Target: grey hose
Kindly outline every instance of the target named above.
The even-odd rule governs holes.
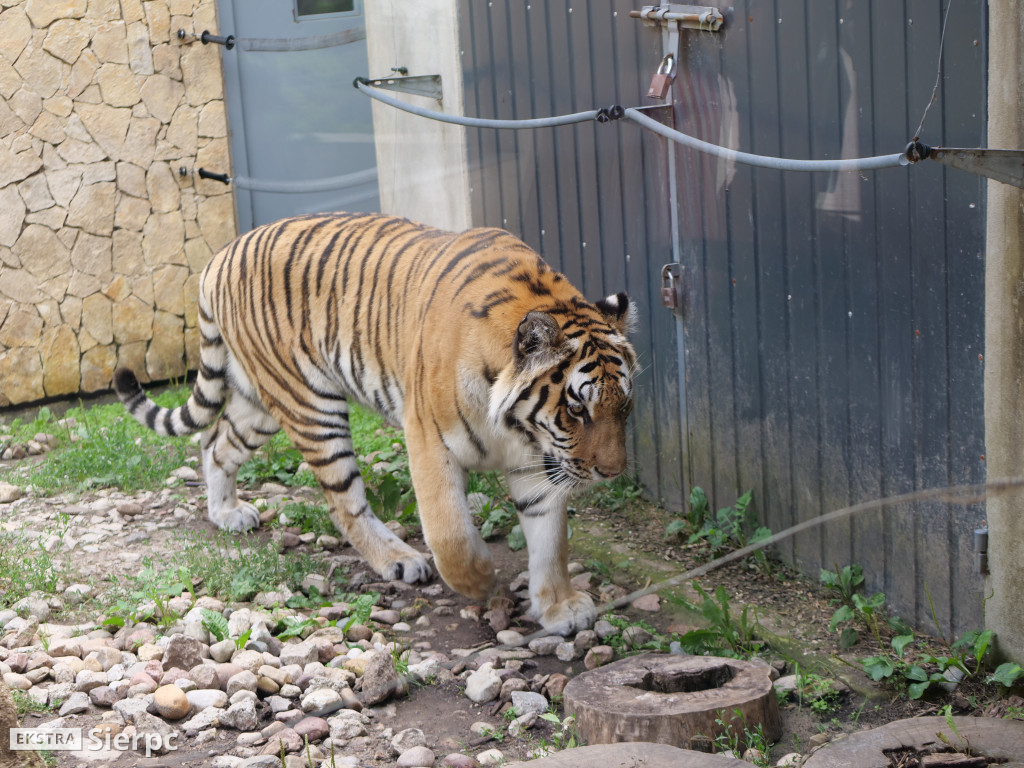
[[[592,110],[556,117],[514,120],[475,118],[449,114],[417,106],[393,97],[372,86],[362,79],[356,79],[354,86],[368,96],[388,105],[413,114],[442,122],[478,128],[513,129],[525,129],[553,127],[595,120],[599,114],[600,110]]]
[[[274,181],[254,178],[241,175],[233,177],[231,181],[239,188],[258,192],[297,193],[324,192],[376,181],[377,177],[377,168],[370,169],[342,175],[306,181]]]
[[[482,119],[449,114],[416,106],[391,96],[372,86],[365,79],[359,78],[354,82],[355,87],[370,97],[401,110],[427,118],[469,127],[505,129],[540,128],[590,121],[616,111],[624,117],[670,140],[701,152],[725,159],[754,166],[791,171],[823,171],[827,172],[869,170],[908,165],[909,161],[902,153],[865,158],[833,160],[797,160],[757,155],[726,148],[703,141],[663,125],[634,108],[605,110],[594,110],[557,117],[521,120]]]
[[[755,166],[790,171],[849,171],[877,169],[907,165],[909,162],[903,153],[865,158],[833,160],[798,160],[757,155],[730,149],[709,143],[695,138],[664,125],[633,108],[626,108],[624,116],[642,126],[668,139],[693,149],[724,159]]]

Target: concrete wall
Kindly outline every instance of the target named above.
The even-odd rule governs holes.
[[[408,114],[374,101],[373,118],[382,211],[458,232],[471,226],[468,173],[466,155],[466,129]],[[441,74],[444,100],[439,104],[435,99],[399,94],[401,98],[428,108],[454,114],[464,114],[457,6],[456,0],[423,0],[413,3],[390,0],[376,0],[365,4],[370,78],[392,75],[392,68],[405,67],[410,75]]]
[[[986,453],[989,479],[1024,476],[1024,286],[1024,190],[990,180],[988,193],[986,275],[986,353],[985,357]],[[1024,665],[1024,615],[1020,597],[1024,590],[1024,492],[988,499],[989,549],[990,560],[989,599],[986,604],[986,626],[996,631],[999,652]],[[989,0],[989,148],[1024,149],[1024,6],[1017,0]]]
[[[175,33],[217,30],[214,0],[5,0],[0,6],[0,303],[0,407],[62,395],[108,390],[115,366],[128,364],[144,379],[165,379],[182,374],[197,351],[195,298],[198,274],[213,252],[236,235],[233,200],[226,186],[205,181],[198,188],[190,171],[200,165],[222,169],[229,166],[219,52],[216,46],[179,41]]]

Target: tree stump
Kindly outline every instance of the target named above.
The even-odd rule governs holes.
[[[968,747],[971,755],[991,758],[1001,768],[1024,768],[1024,722],[980,717],[954,717],[955,733],[943,717],[933,716],[896,721],[874,729],[855,733],[845,738],[824,745],[806,760],[803,768],[890,768],[895,764],[920,765],[968,767],[970,763],[966,754]],[[952,743],[952,748],[942,741],[940,732]],[[958,762],[949,762],[958,754],[964,758]],[[951,757],[938,757],[945,753]]]
[[[45,763],[36,751],[15,751],[10,749],[10,729],[20,727],[12,694],[7,684],[0,677],[0,768],[45,768]]]
[[[644,742],[595,745],[565,750],[547,757],[523,763],[518,762],[507,764],[505,768],[718,768],[750,768],[750,763],[722,756],[680,749],[663,744]]]
[[[730,728],[741,738],[745,729],[755,730],[760,725],[766,738],[773,742],[781,737],[781,720],[768,666],[728,658],[655,654],[646,654],[624,659],[584,673],[571,680],[564,690],[565,713],[574,715],[580,735],[589,744],[646,741],[673,745],[685,748],[703,747]]]

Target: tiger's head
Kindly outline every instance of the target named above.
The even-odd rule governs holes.
[[[581,299],[526,313],[514,334],[512,363],[503,376],[490,412],[493,418],[515,432],[527,445],[531,467],[539,466],[548,482],[567,492],[620,475],[626,468],[626,423],[633,404],[633,372],[637,356],[627,339],[636,312],[624,292],[590,304]]]

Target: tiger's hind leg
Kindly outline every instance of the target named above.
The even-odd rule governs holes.
[[[385,579],[415,583],[432,579],[432,570],[425,556],[402,541],[375,516],[366,499],[365,489],[353,450],[346,402],[340,397],[318,412],[314,423],[302,423],[294,418],[283,426],[315,475],[328,500],[332,521],[373,569]]]
[[[259,526],[259,513],[255,506],[237,498],[237,472],[242,464],[280,429],[279,425],[261,404],[234,390],[221,417],[213,428],[203,435],[202,458],[207,490],[208,519],[219,528],[237,532],[248,530]]]

